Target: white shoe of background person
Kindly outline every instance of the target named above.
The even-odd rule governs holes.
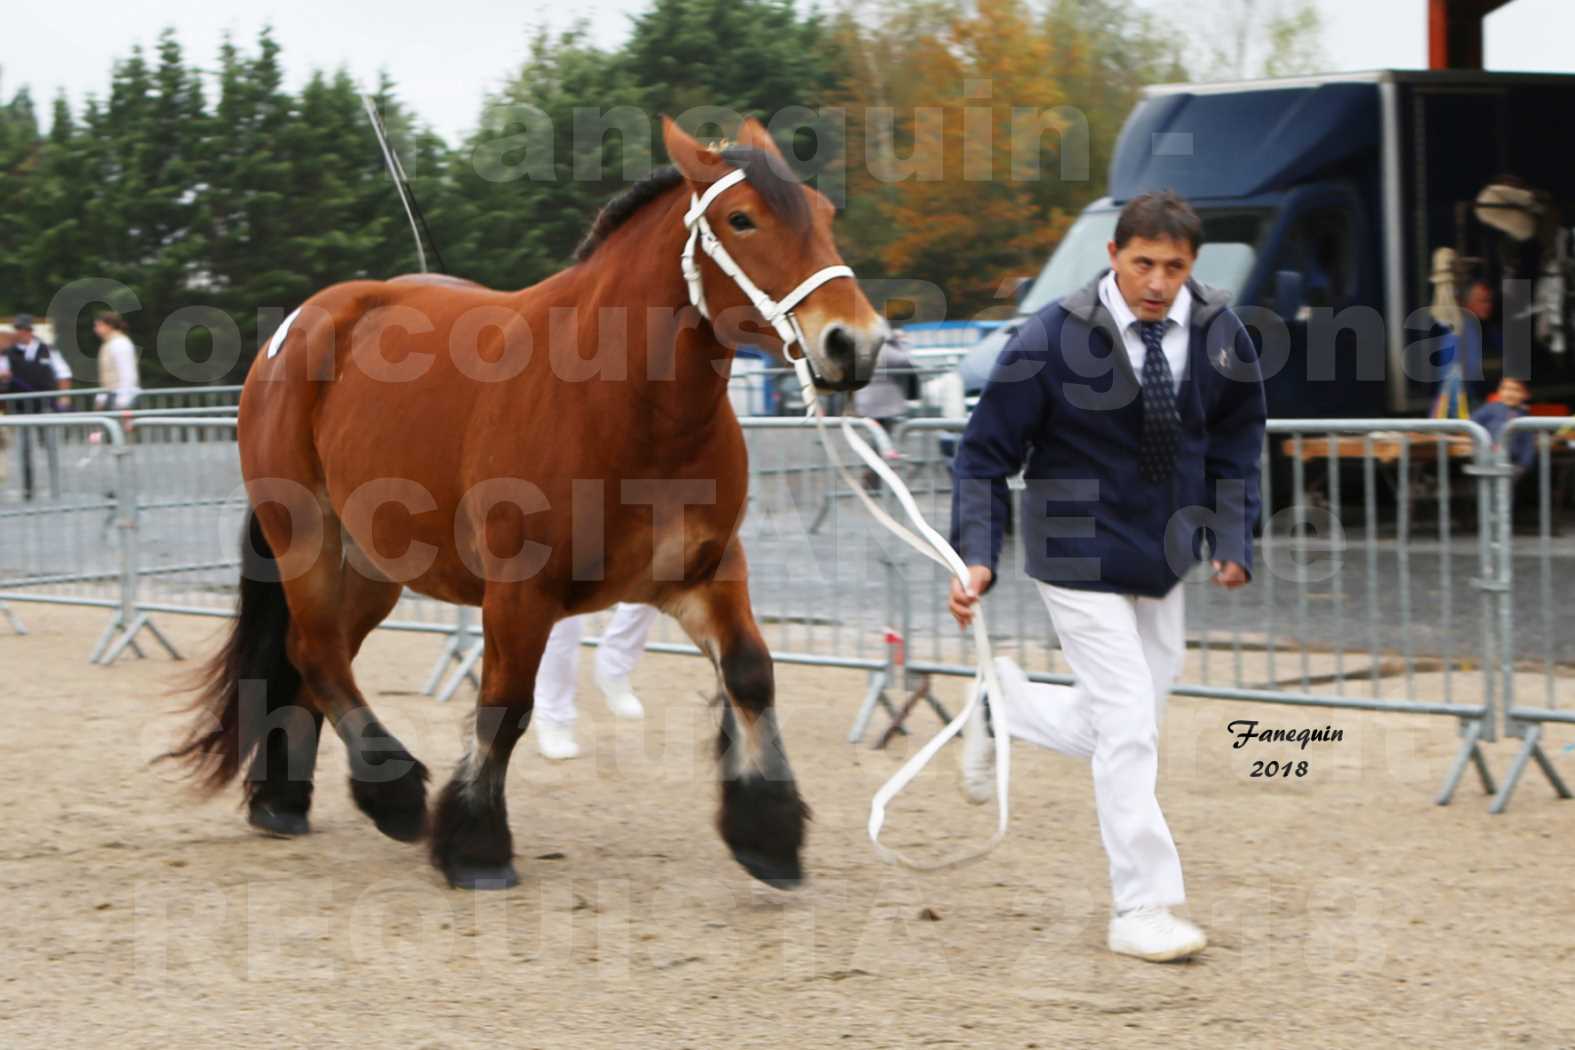
[[[539,717],[535,722],[537,748],[543,757],[552,761],[564,761],[578,758],[581,752],[575,738],[573,724],[558,722]]]
[[[628,676],[604,675],[598,667],[594,673],[595,684],[603,694],[610,711],[619,719],[638,720],[644,717],[643,705],[632,689]]]
[[[1175,961],[1187,958],[1201,951],[1208,944],[1205,934],[1194,924],[1171,914],[1167,907],[1152,905],[1131,909],[1112,918],[1109,925],[1107,945],[1111,951],[1155,962]]]

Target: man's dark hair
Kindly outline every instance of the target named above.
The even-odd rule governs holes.
[[[128,333],[129,325],[122,315],[117,312],[105,310],[99,313],[96,319],[123,333]]]
[[[1120,251],[1134,236],[1149,240],[1171,239],[1188,243],[1196,255],[1203,241],[1202,221],[1187,201],[1172,190],[1145,193],[1131,199],[1123,208],[1119,216],[1114,235],[1116,247]]]

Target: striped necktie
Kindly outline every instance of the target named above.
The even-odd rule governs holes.
[[[1173,376],[1164,353],[1162,344],[1165,322],[1140,322],[1140,332],[1145,351],[1142,375],[1143,426],[1139,454],[1139,464],[1143,475],[1148,481],[1159,482],[1167,480],[1173,471],[1178,454],[1180,423]]]

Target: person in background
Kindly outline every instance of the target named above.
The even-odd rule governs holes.
[[[574,734],[578,669],[577,655],[587,617],[582,615],[561,619],[551,631],[537,671],[533,719],[538,749],[547,760],[562,761],[579,757],[580,750]],[[624,603],[617,606],[603,634],[595,658],[594,678],[612,713],[619,718],[635,720],[643,718],[645,709],[629,684],[629,676],[638,661],[658,612],[654,606]]]
[[[11,325],[15,331],[13,343],[6,352],[11,393],[41,393],[54,389],[64,392],[71,390],[72,376],[70,368],[60,353],[35,335],[32,315],[18,314]],[[42,398],[35,404],[17,409],[22,412],[37,412],[47,410]],[[56,399],[55,407],[61,411],[69,410],[69,399],[62,396]]]
[[[1528,414],[1526,404],[1529,398],[1528,386],[1516,377],[1505,377],[1498,387],[1496,399],[1480,406],[1472,414],[1471,419],[1488,431],[1497,446],[1503,447],[1502,436],[1509,423]],[[1512,432],[1508,451],[1517,481],[1529,471],[1535,461],[1536,451],[1534,435],[1529,429]]]
[[[71,389],[72,374],[68,365],[58,351],[35,336],[32,316],[19,313],[12,323],[15,333],[15,341],[5,354],[11,392],[41,394],[54,389],[63,392]],[[32,453],[34,438],[31,428],[22,428],[20,440],[24,500],[32,500],[35,487]],[[21,414],[33,414],[48,411],[51,406],[46,398],[29,398],[14,403],[13,410]],[[52,467],[57,453],[52,428],[43,432],[43,445]],[[54,407],[61,411],[69,410],[70,400],[62,395],[55,400]]]
[[[98,385],[107,391],[96,395],[94,404],[96,409],[112,408],[117,411],[129,411],[140,391],[140,379],[136,351],[129,337],[127,323],[121,315],[111,310],[99,314],[94,323],[94,330],[101,342],[98,358]]]
[[[1490,283],[1480,279],[1472,282],[1466,291],[1462,304],[1464,311],[1470,318],[1463,318],[1459,339],[1464,387],[1473,405],[1480,405],[1489,391],[1488,373],[1502,368],[1502,332],[1495,319],[1495,296]]]
[[[9,350],[15,340],[15,330],[9,325],[0,325],[0,394],[8,393],[10,389]],[[8,481],[10,459],[9,455],[10,437],[10,429],[0,427],[0,482]],[[6,413],[6,402],[0,402],[0,418]]]
[[[908,413],[910,389],[917,386],[915,364],[900,329],[895,329],[880,350],[875,373],[869,384],[854,393],[853,398],[854,408],[860,416],[874,421],[890,436],[894,429]],[[863,479],[865,488],[871,490],[878,488],[878,479],[873,471],[866,469]]]

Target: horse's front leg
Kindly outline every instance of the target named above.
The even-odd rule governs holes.
[[[437,798],[432,825],[430,858],[452,887],[467,889],[501,889],[518,885],[505,797],[506,772],[513,749],[529,725],[533,707],[535,676],[557,609],[518,587],[493,587],[486,594],[483,622],[484,658],[481,692],[476,707],[473,737],[453,776]]]
[[[801,853],[809,811],[801,798],[784,749],[774,709],[774,675],[771,657],[752,614],[742,551],[735,540],[713,579],[687,589],[667,607],[717,668],[724,701],[718,747],[722,783],[718,830],[737,861],[754,877],[778,888],[794,888],[803,880]]]

